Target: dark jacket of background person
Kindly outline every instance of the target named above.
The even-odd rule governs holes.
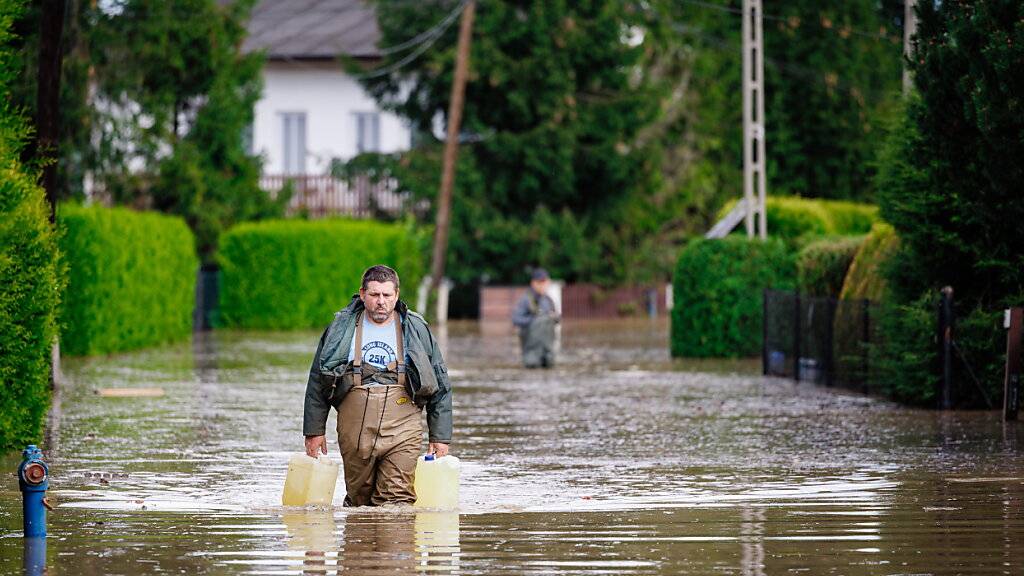
[[[535,318],[542,316],[552,316],[557,318],[558,314],[553,299],[546,294],[539,294],[531,288],[517,301],[512,316],[512,320],[513,324],[522,330],[528,327]]]
[[[452,435],[452,415],[451,392],[446,366],[439,348],[422,316],[410,310],[404,302],[399,301],[395,309],[401,317],[404,349],[407,358],[406,390],[419,407],[426,406],[429,442],[450,443]],[[346,391],[342,386],[342,375],[349,361],[348,357],[355,331],[356,319],[366,307],[357,294],[347,307],[337,313],[334,320],[321,337],[308,378],[305,399],[303,433],[306,437],[324,435],[331,406],[338,408]]]
[[[527,367],[548,367],[553,366],[555,359],[554,355],[555,325],[560,320],[553,299],[546,294],[539,293],[532,286],[527,292],[517,303],[513,311],[512,322],[519,328],[523,363]]]

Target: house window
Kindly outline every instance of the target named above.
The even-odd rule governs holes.
[[[356,112],[354,114],[356,129],[355,133],[356,137],[356,149],[358,153],[369,152],[376,152],[380,150],[380,120],[379,113],[375,112]]]
[[[307,150],[306,145],[306,112],[289,112],[281,114],[283,126],[283,168],[285,174],[305,174]]]

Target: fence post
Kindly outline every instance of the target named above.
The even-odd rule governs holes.
[[[952,342],[954,325],[953,306],[953,289],[948,286],[941,290],[938,326],[939,330],[939,347],[941,378],[938,397],[940,410],[950,410],[953,404],[952,383]]]
[[[763,375],[769,375],[768,342],[768,317],[769,289],[765,288],[763,291],[762,300],[762,320],[763,324],[762,329],[762,357]]]
[[[834,322],[837,305],[836,298],[828,297],[826,301],[826,338],[824,354],[825,386],[833,386],[834,350]]]
[[[801,301],[799,291],[794,291],[794,341],[793,346],[794,354],[794,380],[800,381],[800,375],[801,371],[800,367],[801,347]]]
[[[1020,402],[1020,390],[1022,333],[1024,333],[1024,308],[1017,307],[1006,310],[1006,315],[1004,323],[1004,327],[1008,329],[1007,336],[1007,354],[1005,367],[1004,388],[1004,421],[1017,420]]]
[[[870,392],[870,375],[869,356],[870,334],[870,301],[866,298],[862,300],[862,390],[865,394]]]

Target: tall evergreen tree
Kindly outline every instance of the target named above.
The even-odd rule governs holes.
[[[1021,108],[1024,79],[1024,4],[1013,0],[973,0],[919,5],[919,20],[912,61],[917,96],[907,102],[905,118],[889,144],[878,183],[882,215],[895,226],[905,251],[892,283],[905,302],[948,284],[956,288],[958,301],[991,308],[1014,303],[1024,295],[1024,235],[1019,228],[1024,214],[1024,119]]]
[[[556,248],[567,237],[612,240],[622,199],[656,184],[656,164],[651,163],[653,147],[637,145],[637,135],[658,113],[658,87],[645,75],[644,66],[651,45],[650,28],[659,24],[638,3],[628,0],[597,0],[589,2],[484,0],[479,3],[474,29],[463,126],[465,141],[455,199],[449,270],[462,280],[486,275],[495,280],[516,281],[526,265],[541,262],[566,279],[620,274],[621,246],[602,261],[584,247],[570,254]],[[379,68],[395,70],[389,74],[364,76],[362,83],[384,107],[405,116],[430,142],[436,118],[446,116],[454,66],[456,27],[452,26],[423,56],[399,68],[404,52],[386,55]],[[395,46],[438,22],[438,15],[457,7],[455,2],[393,3],[381,1],[377,12],[384,46]],[[431,170],[420,193],[431,198],[436,191]],[[425,166],[432,166],[429,145],[419,152]]]

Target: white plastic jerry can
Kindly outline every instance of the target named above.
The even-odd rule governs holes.
[[[305,454],[293,454],[289,461],[288,471],[282,496],[282,504],[286,506],[302,506],[311,504],[324,505],[332,504],[339,471],[339,464],[324,456],[313,458]]]
[[[425,454],[418,459],[415,473],[414,488],[416,495],[415,507],[442,510],[452,510],[457,509],[458,505],[460,462],[458,458],[450,455],[436,458],[431,454]]]

